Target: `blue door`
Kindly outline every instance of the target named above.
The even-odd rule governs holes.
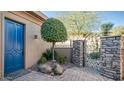
[[[24,52],[24,25],[20,23],[7,19],[5,19],[5,49],[4,54],[5,52],[4,57],[4,70],[5,74],[6,74],[19,70],[24,68],[24,54],[23,56]]]

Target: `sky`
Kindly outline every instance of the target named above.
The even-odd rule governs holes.
[[[110,22],[114,24],[114,26],[124,26],[124,11],[106,11],[104,12],[99,12],[101,17],[102,17],[103,20],[102,21],[103,23],[108,22]],[[44,14],[50,18],[53,17],[57,16],[57,13],[54,11],[43,11]]]

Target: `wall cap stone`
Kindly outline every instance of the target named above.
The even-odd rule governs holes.
[[[73,42],[76,41],[87,41],[85,40],[73,40]]]
[[[99,38],[104,38],[115,37],[121,37],[123,35],[115,35],[113,36],[102,36]]]

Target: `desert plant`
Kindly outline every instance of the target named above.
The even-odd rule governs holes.
[[[43,39],[48,42],[52,42],[52,49],[53,57],[52,55],[53,59],[52,57],[53,61],[55,61],[54,54],[54,47],[56,42],[63,42],[67,40],[67,34],[66,29],[64,25],[60,20],[53,18],[48,18],[43,24],[41,28],[41,34]]]
[[[90,53],[90,58],[92,59],[96,59],[100,58],[100,53],[98,52],[94,52]]]
[[[101,25],[102,35],[104,36],[108,36],[110,34],[110,30],[113,28],[114,24],[109,22],[110,23],[105,23]]]
[[[41,55],[46,58],[48,60],[52,60],[52,54],[53,56],[52,51],[51,49],[47,49],[46,52],[45,52]],[[58,54],[54,49],[54,55],[56,61]]]
[[[47,59],[46,58],[42,56],[38,62],[38,64],[43,64],[47,62]]]
[[[62,54],[60,57],[60,54],[57,58],[57,60],[61,65],[62,63],[62,65],[66,63],[66,56],[62,56]]]

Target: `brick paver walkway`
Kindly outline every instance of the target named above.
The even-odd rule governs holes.
[[[83,68],[74,67],[66,69],[66,71],[62,74],[64,75],[58,76],[52,76],[38,72],[34,71],[31,71],[31,73],[29,73],[21,77],[15,79],[15,81],[107,81],[112,79],[109,79],[100,75],[97,71],[89,68]]]

